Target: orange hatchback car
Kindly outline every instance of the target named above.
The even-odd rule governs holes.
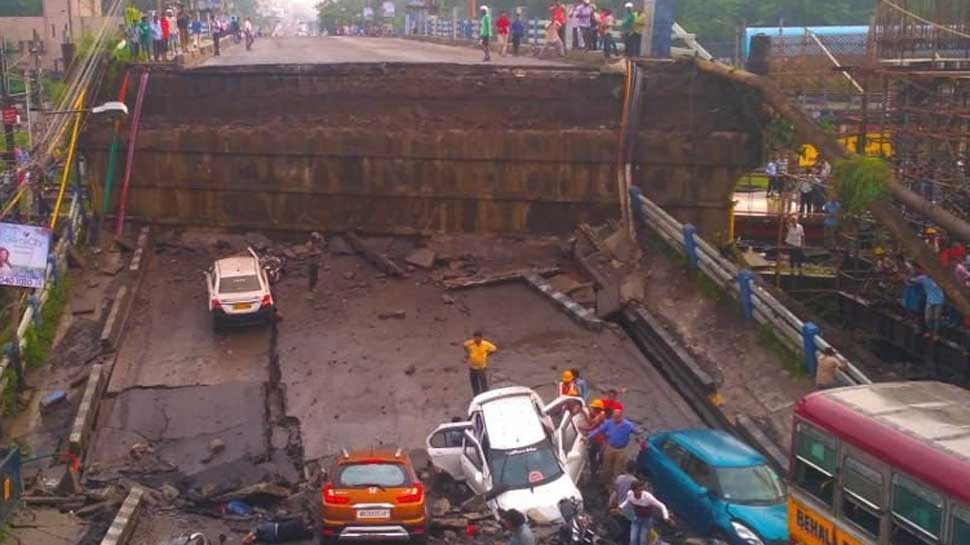
[[[408,540],[423,542],[426,537],[428,518],[424,488],[419,480],[409,457],[400,450],[394,451],[371,450],[348,453],[344,451],[330,471],[321,492],[319,543],[331,543],[341,540]]]

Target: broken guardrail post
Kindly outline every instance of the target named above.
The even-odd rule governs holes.
[[[816,358],[816,344],[815,337],[820,334],[820,329],[813,322],[805,322],[802,327],[802,331],[804,355],[804,366],[805,370],[811,378],[815,376],[817,363]]]
[[[690,266],[695,269],[698,267],[697,244],[695,239],[696,229],[692,224],[684,224],[682,229],[686,253]]]
[[[753,309],[751,283],[753,274],[751,270],[747,269],[743,269],[738,273],[739,291],[739,298],[743,315],[746,320],[751,320],[753,316]]]

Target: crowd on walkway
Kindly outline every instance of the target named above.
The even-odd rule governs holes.
[[[164,8],[161,13],[154,11],[142,12],[130,1],[125,10],[123,32],[132,59],[145,62],[168,62],[178,55],[201,48],[203,36],[213,39],[215,55],[220,55],[220,40],[225,37],[231,38],[235,44],[245,41],[247,50],[250,50],[257,36],[250,18],[243,19],[236,15],[207,15],[204,22],[201,11],[191,15],[181,4],[172,4]]]
[[[556,0],[548,5],[549,20],[545,27],[544,44],[534,52],[536,57],[544,57],[549,50],[553,50],[561,57],[566,56],[567,24],[572,30],[572,45],[575,50],[602,51],[605,57],[619,56],[619,49],[613,35],[616,30],[621,31],[625,56],[639,56],[643,34],[646,27],[646,18],[642,4],[626,3],[622,14],[618,15],[608,8],[600,8],[590,0],[583,0],[567,7],[560,0]],[[512,55],[519,57],[522,45],[527,39],[526,23],[518,11],[512,15],[503,9],[493,23],[491,9],[484,4],[480,7],[479,30],[479,42],[484,54],[483,62],[490,61],[492,38],[496,39],[498,54],[503,57],[508,54],[510,45]],[[467,39],[471,38],[472,26],[470,21],[465,21],[463,31]]]
[[[667,507],[646,490],[643,482],[636,477],[636,463],[628,458],[628,448],[634,441],[637,431],[635,426],[625,415],[625,409],[620,397],[627,389],[608,388],[603,397],[593,397],[591,387],[576,367],[563,371],[558,378],[556,395],[575,397],[577,402],[567,402],[563,410],[569,411],[586,445],[591,476],[600,483],[608,496],[611,511],[627,529],[631,545],[648,545],[654,523],[659,520],[672,521]],[[480,331],[476,331],[463,345],[473,396],[488,391],[487,369],[489,357],[498,351],[498,346],[484,338]],[[522,526],[515,515],[508,526],[511,531]]]

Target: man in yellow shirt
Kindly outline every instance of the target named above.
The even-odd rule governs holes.
[[[489,355],[497,351],[497,347],[484,339],[480,331],[475,331],[472,338],[463,343],[466,354],[465,359],[469,366],[470,379],[474,397],[488,390],[486,370]]]

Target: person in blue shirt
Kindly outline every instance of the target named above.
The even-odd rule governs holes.
[[[513,54],[515,56],[519,56],[519,49],[523,38],[525,34],[525,28],[521,20],[521,15],[516,12],[515,18],[511,25],[510,30]]]
[[[931,278],[921,270],[915,279],[916,283],[922,287],[925,294],[924,319],[925,324],[924,338],[938,339],[938,331],[941,318],[943,305],[945,300],[943,292],[932,278]]]
[[[606,437],[606,443],[603,455],[603,479],[606,486],[609,488],[626,465],[626,449],[635,431],[634,426],[630,421],[624,418],[622,410],[615,409],[611,418],[590,432],[589,437],[590,442],[601,434]]]
[[[775,192],[781,197],[781,186],[778,179],[778,166],[773,156],[764,169],[768,179],[768,187],[766,196],[771,197]]]
[[[829,249],[835,248],[836,244],[836,238],[839,222],[839,217],[841,206],[839,201],[835,199],[828,199],[822,207],[822,209],[825,215],[823,221],[825,247]]]
[[[573,376],[573,382],[579,395],[588,404],[590,391],[587,381],[580,376],[580,371],[577,369],[570,369]]]

